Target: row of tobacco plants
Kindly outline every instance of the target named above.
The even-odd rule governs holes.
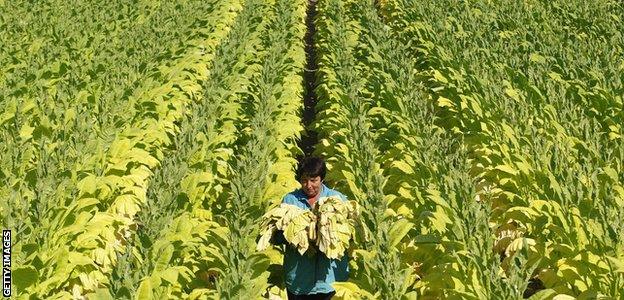
[[[273,3],[265,1],[247,1],[227,37],[217,49],[210,76],[205,83],[203,100],[191,108],[192,114],[183,122],[175,143],[175,155],[165,159],[148,189],[148,197],[159,201],[149,203],[138,215],[139,228],[135,239],[128,244],[122,261],[117,265],[110,290],[115,297],[180,298],[252,299],[281,293],[277,269],[283,257],[277,250],[254,251],[260,218],[270,207],[278,204],[282,195],[294,188],[294,158],[300,151],[295,142],[302,129],[299,116],[301,104],[302,84],[301,72],[304,63],[303,44],[305,6],[300,2],[280,0]]]
[[[373,238],[352,250],[352,276],[349,283],[337,284],[339,296],[362,298],[460,297],[469,299],[512,298],[621,297],[624,286],[623,210],[624,196],[622,111],[624,42],[619,28],[624,20],[621,4],[616,1],[600,1],[591,5],[580,2],[519,1],[511,5],[482,1],[440,1],[436,2],[327,0],[319,2],[319,110],[316,126],[321,138],[317,152],[331,158],[331,180],[362,205],[364,218]]]
[[[490,207],[490,227],[495,237],[493,249],[504,261],[502,277],[509,277],[517,267],[523,268],[531,285],[528,291],[540,290],[536,297],[570,296],[575,297],[621,297],[624,284],[623,211],[624,191],[624,152],[622,131],[624,78],[621,58],[624,53],[624,38],[619,28],[624,21],[621,3],[613,1],[599,1],[591,5],[578,1],[531,1],[502,6],[487,2],[459,3],[442,1],[433,5],[416,5],[407,1],[389,2],[384,13],[389,25],[396,30],[398,39],[412,46],[411,50],[422,54],[420,63],[428,69],[431,100],[442,110],[440,126],[462,138],[468,150],[470,174],[475,180],[478,199]],[[519,261],[514,257],[523,252],[524,258]],[[470,294],[481,296],[475,288]]]

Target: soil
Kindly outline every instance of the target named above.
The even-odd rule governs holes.
[[[315,118],[316,113],[315,108],[317,102],[316,87],[316,73],[318,68],[316,56],[316,50],[314,40],[316,32],[314,21],[317,13],[316,6],[316,0],[310,0],[308,3],[306,20],[307,30],[305,38],[306,66],[304,70],[303,80],[304,88],[304,108],[302,118],[302,122],[306,128],[299,143],[300,148],[303,150],[305,156],[311,155],[318,141],[317,133],[310,129],[310,125]]]

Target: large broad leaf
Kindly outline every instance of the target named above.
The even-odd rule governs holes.
[[[30,266],[25,266],[25,267],[13,269],[12,273],[13,283],[14,283],[18,291],[23,291],[27,288],[33,284],[38,281],[39,275],[37,271],[34,267]]]
[[[173,245],[170,244],[166,246],[164,250],[159,253],[158,256],[156,264],[154,270],[156,271],[160,271],[165,270],[165,269],[168,265],[173,255],[174,249]]]
[[[336,282],[332,284],[336,292],[334,299],[342,299],[346,300],[351,299],[355,300],[356,299],[375,299],[379,298],[377,297],[367,291],[361,289],[355,284],[351,282]]]
[[[563,294],[560,294],[553,297],[552,300],[576,300],[576,298],[572,296]]]
[[[396,222],[395,222],[390,230],[389,235],[389,239],[390,247],[394,247],[399,244],[400,241],[406,236],[409,231],[413,228],[414,224],[405,219],[401,219]]]
[[[179,273],[177,269],[173,268],[169,268],[158,273],[158,276],[162,279],[170,283],[170,284],[174,284],[178,281],[178,277]]]
[[[619,181],[619,177],[617,171],[609,166],[605,166],[607,167],[602,168],[602,172],[605,176],[611,180],[613,181],[611,182],[618,183]]]
[[[81,253],[77,252],[70,252],[67,258],[71,264],[76,265],[92,265],[94,264],[94,260],[90,257]]]
[[[517,251],[518,251],[526,247],[527,248],[531,247],[536,245],[536,241],[532,239],[528,238],[521,237],[513,240],[507,247],[505,251],[506,256],[510,256]]]
[[[414,173],[414,169],[406,162],[402,161],[395,161],[394,163],[393,161],[392,167],[395,167],[402,171],[404,173],[409,175]]]
[[[149,300],[154,299],[151,282],[149,278],[145,278],[141,283],[137,291],[136,298],[138,300]]]
[[[557,294],[557,293],[555,290],[551,289],[547,289],[539,291],[530,297],[529,300],[542,300],[553,299],[551,298]]]
[[[215,291],[210,289],[202,288],[196,288],[189,294],[187,299],[191,300],[198,299],[218,299],[219,297],[218,293]]]
[[[610,256],[606,256],[606,257],[610,264],[612,269],[613,269],[613,272],[618,273],[624,273],[624,262],[621,260]]]
[[[95,193],[97,186],[97,178],[93,175],[89,175],[81,180],[78,184],[78,188],[80,192],[80,195],[92,195]]]
[[[87,299],[92,300],[111,300],[116,299],[111,295],[109,290],[105,288],[100,288],[102,289],[98,289],[94,292],[87,295]]]
[[[250,256],[248,260],[249,267],[252,272],[251,278],[255,278],[259,276],[263,273],[266,272],[271,262],[270,258],[266,255],[262,254],[255,254],[251,256]]]

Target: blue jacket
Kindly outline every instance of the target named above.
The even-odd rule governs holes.
[[[287,244],[284,256],[285,283],[288,291],[296,295],[303,295],[321,293],[330,293],[334,290],[331,284],[336,281],[347,281],[349,272],[348,263],[349,259],[346,254],[340,259],[329,259],[326,255],[319,251],[315,255],[311,256],[307,253],[300,255],[298,251],[291,245]],[[307,201],[308,197],[300,188],[282,197],[282,203],[294,205],[307,210],[311,209]],[[320,193],[320,197],[324,197],[337,196],[346,201],[346,196],[339,192],[329,188],[323,184]],[[283,241],[283,234],[278,238]]]

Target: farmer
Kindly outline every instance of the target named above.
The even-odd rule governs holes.
[[[317,251],[312,255],[306,252],[302,256],[294,246],[287,244],[281,232],[277,236],[277,242],[286,244],[284,259],[285,282],[289,299],[331,299],[335,292],[331,284],[336,281],[346,281],[348,277],[348,259],[346,255],[339,259],[329,259],[322,251]],[[295,205],[303,209],[310,210],[316,205],[319,198],[324,197],[336,196],[346,201],[345,195],[326,186],[323,182],[326,172],[325,162],[319,157],[306,157],[299,163],[296,174],[296,179],[301,183],[301,188],[289,193],[283,197],[282,203]]]

